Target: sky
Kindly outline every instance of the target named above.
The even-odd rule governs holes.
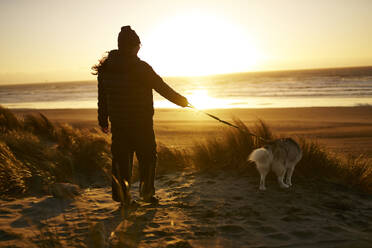
[[[89,0],[0,0],[0,84],[16,83],[91,80],[95,79],[90,69],[106,51],[117,48],[117,36],[121,26],[130,25],[140,36],[142,44],[139,57],[148,62],[161,76],[190,76],[252,71],[339,67],[372,65],[372,0],[232,0],[228,1],[208,0],[120,0],[111,1]]]

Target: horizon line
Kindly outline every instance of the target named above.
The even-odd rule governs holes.
[[[196,76],[198,75],[190,76],[167,76],[161,75],[162,78],[198,78],[218,76],[223,76],[243,74],[267,73],[278,73],[293,72],[316,71],[336,70],[349,69],[357,69],[366,68],[364,69],[371,68],[372,70],[372,65],[367,65],[369,66],[352,66],[330,67],[319,67],[311,68],[289,69],[273,69],[263,70],[243,71],[239,72],[221,73],[202,75]],[[32,82],[16,83],[18,82],[12,83],[1,83],[0,81],[0,86],[22,85],[35,84],[46,84],[63,83],[86,82],[92,82],[97,80],[95,79],[84,79],[82,80],[57,81]]]

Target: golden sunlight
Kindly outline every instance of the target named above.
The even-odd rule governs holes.
[[[161,75],[193,76],[200,75],[219,74],[253,70],[260,61],[261,55],[252,37],[247,36],[244,30],[237,24],[232,23],[222,17],[218,17],[204,12],[195,11],[190,13],[178,15],[165,20],[153,29],[154,30],[144,37],[142,50],[140,56],[151,63]]]
[[[225,105],[223,101],[209,96],[207,90],[194,90],[192,93],[187,95],[187,97],[189,101],[195,108],[200,109],[223,108],[224,108],[224,104]]]

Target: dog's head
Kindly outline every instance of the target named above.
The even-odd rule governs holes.
[[[277,145],[277,140],[268,140],[270,141],[266,141],[263,146],[263,148],[264,148],[271,151],[274,150],[274,149]]]

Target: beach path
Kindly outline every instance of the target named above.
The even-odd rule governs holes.
[[[89,188],[84,190],[81,196],[69,201],[57,199],[51,196],[35,197],[0,202],[0,247],[36,247],[54,242],[71,247],[83,247],[90,242],[105,242],[106,247],[336,247],[369,247],[372,242],[372,196],[359,193],[339,185],[311,180],[298,182],[294,176],[294,187],[288,190],[281,190],[273,178],[269,178],[267,191],[263,192],[258,191],[258,175],[239,175],[220,172],[210,173],[188,172],[159,175],[156,182],[157,191],[160,201],[158,205],[141,204],[136,208],[125,210],[119,208],[119,204],[111,200],[111,188]],[[132,190],[134,197],[138,197],[138,184],[133,184]]]

